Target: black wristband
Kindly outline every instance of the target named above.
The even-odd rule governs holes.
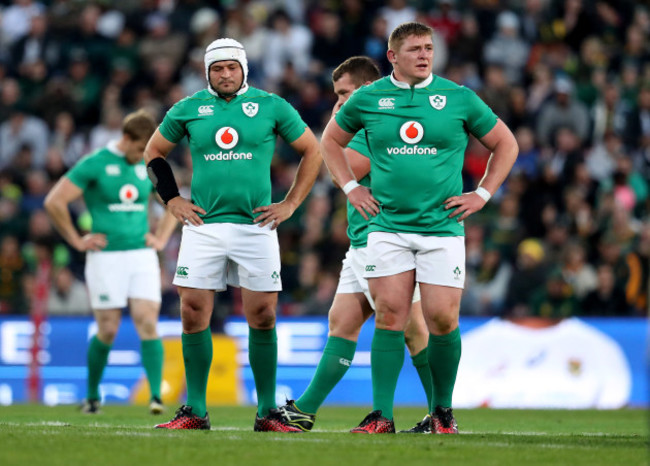
[[[161,198],[165,204],[172,199],[180,195],[178,187],[171,167],[165,159],[161,157],[156,157],[149,162],[147,166],[147,172],[149,177]]]

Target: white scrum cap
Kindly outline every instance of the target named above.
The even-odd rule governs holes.
[[[205,52],[204,61],[206,74],[206,78],[208,82],[208,89],[211,93],[215,93],[209,83],[209,69],[212,64],[219,61],[226,61],[233,60],[239,62],[243,71],[243,80],[241,90],[247,89],[248,64],[245,50],[242,44],[233,39],[227,38],[222,38],[214,41],[208,45]]]

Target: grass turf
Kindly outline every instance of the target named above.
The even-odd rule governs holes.
[[[210,407],[212,431],[169,431],[152,429],[153,424],[166,421],[174,415],[170,408],[163,416],[151,417],[144,407],[107,405],[101,415],[83,415],[70,406],[46,407],[38,405],[0,406],[0,466],[77,465],[161,465],[165,464],[198,465],[204,464],[229,465],[255,464],[264,465],[373,465],[407,466],[420,464],[483,465],[555,465],[648,465],[648,416],[644,410],[591,411],[521,410],[459,410],[455,412],[462,435],[453,436],[409,435],[374,435],[350,434],[346,431],[360,422],[370,409],[354,407],[325,407],[319,412],[314,432],[298,434],[254,433],[252,429],[255,410],[251,407]],[[395,408],[397,429],[408,429],[424,416],[421,408]]]

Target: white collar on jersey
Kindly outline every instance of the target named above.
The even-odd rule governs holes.
[[[397,87],[404,89],[410,89],[411,87],[410,85],[404,82],[397,80],[394,76],[394,72],[391,72],[390,77],[391,82]],[[431,74],[428,78],[412,87],[416,88],[423,88],[429,85],[433,80],[433,75]]]
[[[119,156],[124,157],[125,153],[118,148],[117,145],[120,142],[117,140],[113,140],[109,142],[108,142],[106,148],[111,152]]]

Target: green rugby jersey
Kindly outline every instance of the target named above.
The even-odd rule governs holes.
[[[362,248],[367,246],[368,228],[368,223],[356,209],[348,200],[347,203],[347,212],[348,226],[347,233],[350,240],[351,248]],[[347,146],[366,157],[370,156],[364,130],[360,130],[354,137]],[[358,182],[363,186],[370,187],[370,176],[369,173]]]
[[[250,87],[245,93],[236,96],[229,102],[203,90],[176,103],[167,113],[159,129],[162,135],[171,142],[178,143],[184,136],[188,136],[193,167],[191,190],[192,201],[206,211],[202,218],[205,223],[226,223],[253,224],[257,214],[253,214],[253,208],[271,204],[271,182],[270,169],[277,136],[290,143],[299,138],[307,128],[296,110],[287,102],[278,96],[255,88]]]
[[[83,197],[92,219],[92,232],[106,234],[107,244],[103,251],[119,251],[145,248],[145,234],[149,232],[148,213],[149,198],[154,188],[148,177],[144,161],[131,165],[113,143],[84,157],[64,175],[83,192]]]
[[[390,75],[355,91],[336,115],[336,121],[346,132],[355,133],[362,128],[366,130],[370,153],[372,194],[381,204],[381,212],[375,217],[371,217],[369,232],[376,231],[411,233],[434,236],[464,236],[464,226],[455,219],[449,219],[443,203],[448,197],[462,194],[462,170],[469,133],[480,139],[496,125],[497,117],[491,110],[473,91],[433,74],[429,79],[413,87],[397,81]]]

